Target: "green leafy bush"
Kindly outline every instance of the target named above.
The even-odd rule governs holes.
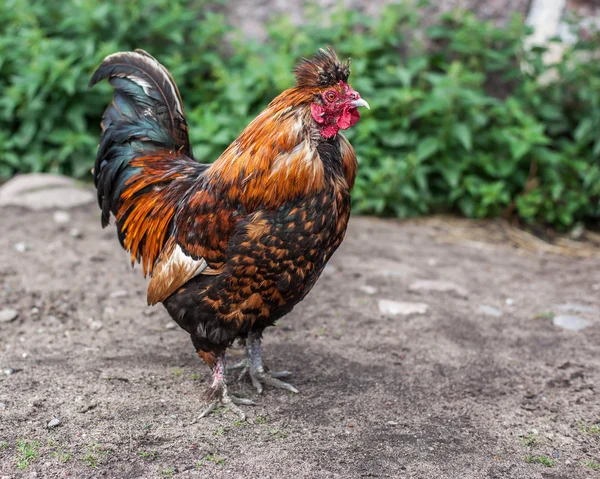
[[[347,135],[357,150],[360,166],[354,197],[354,212],[405,217],[441,212],[458,212],[471,217],[516,215],[527,222],[567,228],[576,222],[600,219],[600,62],[594,60],[600,46],[600,36],[590,32],[580,35],[557,66],[544,66],[542,49],[526,50],[523,45],[529,31],[518,17],[503,29],[479,20],[467,12],[453,12],[425,28],[416,7],[391,5],[379,19],[339,10],[322,23],[323,15],[315,12],[315,22],[297,28],[282,18],[270,24],[266,43],[249,42],[231,29],[209,0],[149,0],[100,3],[90,0],[47,2],[39,0],[6,0],[0,15],[0,177],[28,171],[53,171],[88,179],[99,136],[99,119],[110,96],[108,84],[86,91],[90,76],[103,57],[116,51],[145,48],[169,68],[178,82],[186,108],[194,152],[201,162],[213,161],[242,129],[274,96],[294,82],[290,71],[299,57],[310,55],[324,44],[332,44],[341,56],[353,57],[352,84],[373,107]]]

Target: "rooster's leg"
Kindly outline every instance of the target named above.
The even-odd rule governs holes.
[[[220,406],[227,408],[238,415],[244,421],[246,417],[245,414],[236,404],[247,405],[256,405],[255,401],[228,395],[227,385],[225,375],[225,361],[224,354],[220,354],[216,359],[212,368],[213,382],[207,393],[207,400],[209,403],[208,407],[201,413],[198,419],[205,417],[211,413],[215,409]]]
[[[250,333],[246,341],[245,352],[246,350],[246,358],[229,369],[242,369],[238,379],[242,379],[246,373],[248,373],[252,383],[259,394],[263,392],[263,384],[297,393],[299,392],[294,386],[277,378],[285,378],[291,376],[290,371],[272,372],[266,371],[262,360],[262,353],[260,333]]]

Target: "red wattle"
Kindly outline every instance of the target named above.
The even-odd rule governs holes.
[[[337,122],[337,126],[341,129],[347,129],[357,123],[360,118],[360,115],[356,107],[349,107],[344,109],[343,113],[338,117]]]

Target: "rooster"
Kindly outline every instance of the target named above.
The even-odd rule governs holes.
[[[355,125],[360,117],[357,107],[370,107],[348,83],[349,63],[340,61],[332,48],[320,49],[311,59],[302,59],[294,69],[296,85],[280,94],[243,131],[213,164],[201,164],[193,158],[181,96],[169,71],[144,50],[116,53],[105,58],[90,80],[90,87],[107,78],[114,89],[114,98],[103,115],[101,139],[93,172],[103,228],[114,214],[121,246],[130,253],[132,264],[140,261],[144,276],[150,276],[147,299],[150,306],[161,302],[175,322],[188,333],[199,357],[212,369],[212,383],[207,395],[208,407],[201,413],[202,418],[219,405],[225,405],[244,419],[245,413],[235,404],[255,404],[250,400],[227,394],[225,351],[237,338],[245,347],[245,358],[238,366],[261,394],[264,384],[298,393],[294,386],[281,380],[291,374],[268,372],[261,358],[262,332],[287,313],[308,294],[345,235],[350,212],[350,193],[358,166],[353,148],[340,131]]]

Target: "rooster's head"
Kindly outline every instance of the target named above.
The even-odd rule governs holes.
[[[368,103],[347,83],[350,72],[349,62],[341,62],[332,47],[321,49],[310,59],[303,59],[296,67],[294,71],[298,88],[309,90],[313,93],[313,99],[310,106],[312,118],[319,133],[325,138],[330,138],[336,135],[340,129],[346,129],[356,124],[360,117],[357,108],[361,106],[369,107]]]

